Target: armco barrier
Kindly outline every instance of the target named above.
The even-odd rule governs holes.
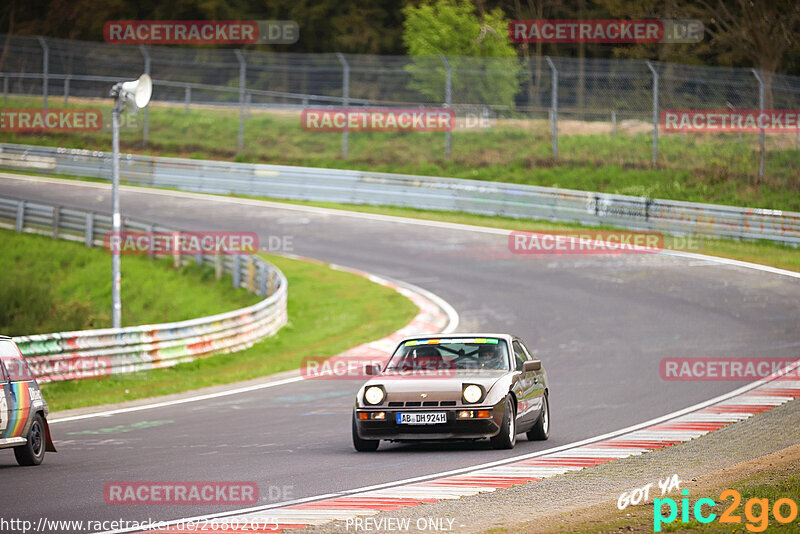
[[[40,382],[77,379],[166,367],[207,355],[241,350],[278,331],[287,321],[287,280],[280,270],[256,256],[222,256],[198,255],[193,257],[198,264],[207,264],[232,274],[234,286],[241,287],[266,298],[252,306],[217,315],[173,323],[23,336],[14,338]],[[0,226],[22,232],[47,234],[59,238],[84,242],[87,246],[102,245],[104,235],[111,230],[111,218],[106,215],[14,199],[0,198]],[[124,231],[166,232],[176,230],[126,219],[122,221]],[[178,257],[182,263],[193,261],[185,257]]]
[[[122,179],[133,184],[211,193],[236,194],[277,198],[410,207],[424,209],[464,212],[522,218],[580,222],[586,224],[605,224],[633,230],[653,230],[676,235],[697,235],[743,239],[761,239],[796,245],[800,244],[800,213],[665,200],[581,191],[473,180],[342,170],[144,156],[127,154],[121,157],[120,170]],[[111,180],[111,153],[77,149],[45,147],[0,143],[0,168],[99,178]]]

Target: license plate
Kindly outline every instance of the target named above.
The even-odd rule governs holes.
[[[396,420],[397,424],[421,425],[434,424],[442,424],[447,422],[447,416],[446,412],[422,412],[418,413],[396,413]]]

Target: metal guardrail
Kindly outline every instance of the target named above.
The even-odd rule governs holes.
[[[797,246],[800,242],[800,213],[665,200],[496,182],[358,171],[143,156],[127,154],[122,156],[120,164],[121,179],[132,184],[220,194],[237,194],[286,199],[397,206],[522,218],[610,225],[635,230],[653,230],[675,235],[697,235],[752,240],[763,239]],[[0,168],[33,171],[111,180],[111,153],[87,150],[20,145],[0,143]]]
[[[287,280],[280,270],[256,256],[199,254],[193,257],[197,264],[214,266],[218,274],[231,272],[234,287],[243,287],[265,299],[251,306],[225,313],[190,320],[161,324],[33,335],[14,338],[40,382],[77,379],[166,367],[211,354],[238,351],[253,345],[256,341],[276,333],[287,321]],[[57,238],[83,242],[88,246],[102,245],[104,236],[111,231],[111,216],[16,199],[0,198],[0,226],[21,232],[44,234]],[[124,218],[123,231],[172,232],[176,230]],[[183,264],[193,261],[185,256],[179,256],[177,261]]]

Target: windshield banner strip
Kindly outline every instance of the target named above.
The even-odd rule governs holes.
[[[412,340],[405,342],[405,346],[427,345],[436,344],[466,343],[498,344],[500,340],[492,338],[457,338],[453,339],[441,339],[419,340]]]

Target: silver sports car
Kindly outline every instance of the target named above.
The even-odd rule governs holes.
[[[541,361],[533,357],[519,338],[506,334],[450,334],[442,338],[414,337],[403,339],[384,367],[367,366],[366,372],[373,377],[358,392],[353,413],[352,436],[356,451],[376,451],[381,440],[399,441],[463,439],[471,440],[489,438],[494,448],[509,449],[514,447],[517,434],[525,432],[530,440],[546,440],[549,434],[548,382]]]

